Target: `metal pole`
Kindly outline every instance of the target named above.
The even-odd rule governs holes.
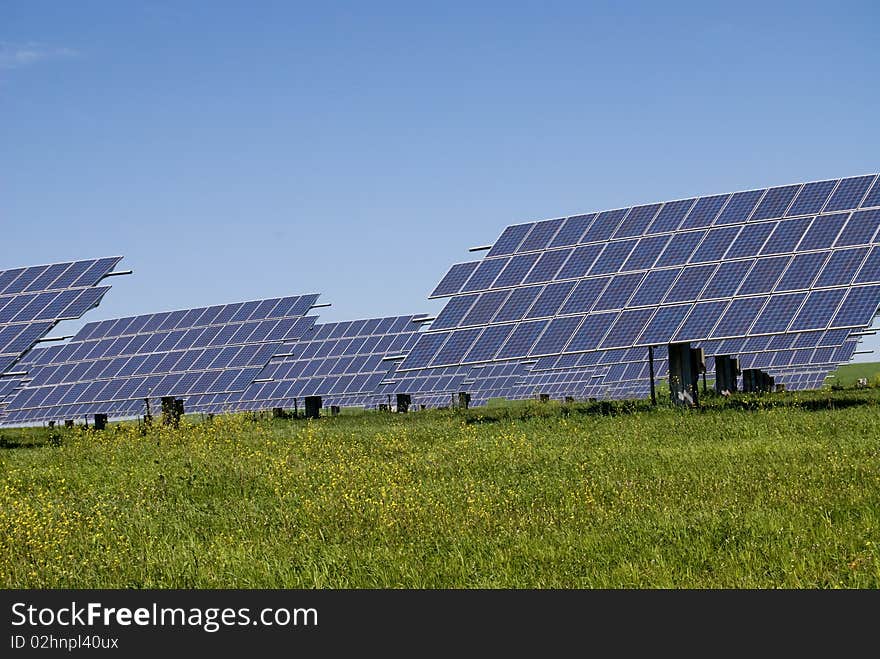
[[[653,346],[649,346],[648,349],[649,371],[650,375],[650,386],[651,402],[653,406],[656,406],[655,376],[654,363],[653,350]]]

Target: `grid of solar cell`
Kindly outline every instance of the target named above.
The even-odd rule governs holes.
[[[325,405],[355,406],[370,402],[368,397],[380,395],[380,383],[393,372],[394,362],[385,358],[407,353],[419,335],[420,317],[411,315],[349,322],[316,325],[294,343],[284,346],[288,356],[272,360],[249,387],[242,391],[218,396],[199,396],[188,401],[188,406],[197,411],[231,411],[294,407],[294,399],[310,396],[321,396]],[[469,335],[482,330],[462,330]]]
[[[97,284],[110,273],[122,257],[105,258],[18,268],[0,271],[0,374],[11,370],[33,346],[46,336],[60,321],[79,318],[90,309],[97,306],[110,287]],[[0,415],[2,415],[11,395],[11,390],[0,396]]]
[[[91,405],[94,412],[103,412],[113,401],[240,391],[247,387],[285,342],[299,337],[314,324],[314,317],[303,317],[317,301],[317,294],[208,307],[117,319],[87,324],[68,344],[34,352],[28,366],[31,382],[9,404],[10,413],[19,409],[25,414],[42,415],[70,404],[84,409]]]
[[[865,316],[866,302],[851,314],[834,315],[851,282],[870,285],[880,281],[880,258],[872,249],[880,220],[880,210],[857,210],[877,179],[874,175],[841,181],[821,182],[707,197],[579,216],[558,243],[555,237],[569,224],[568,218],[527,225],[516,233],[542,237],[516,243],[519,257],[538,254],[535,264],[551,263],[536,279],[543,280],[556,269],[554,283],[529,291],[516,284],[493,318],[481,314],[480,323],[487,325],[549,317],[555,320],[571,316],[565,327],[578,327],[561,352],[604,350],[625,338],[637,346],[660,338],[701,342],[714,349],[722,339],[729,348],[737,335],[792,333],[808,329],[821,330]],[[552,333],[541,339],[515,325],[492,357],[480,352],[481,359],[495,361],[523,354],[518,345],[524,336],[556,349],[562,342]],[[813,287],[835,287],[821,297],[807,295]],[[400,365],[400,373],[420,365],[408,358]],[[428,334],[420,347],[436,354],[442,344],[430,348]],[[818,310],[819,301],[836,303],[832,309]],[[528,308],[509,313],[514,300]],[[680,304],[699,300],[718,301],[693,305]],[[492,260],[492,250],[475,272]],[[570,251],[580,230],[580,244]],[[633,308],[636,312],[602,313]],[[468,350],[461,359],[475,358]],[[870,290],[859,299],[870,300]],[[674,311],[659,313],[671,305]],[[566,245],[564,252],[553,245]],[[514,235],[510,227],[503,235]],[[635,319],[643,324],[632,328]],[[462,295],[464,289],[448,295]]]

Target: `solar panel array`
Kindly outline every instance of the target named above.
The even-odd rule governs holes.
[[[326,404],[377,406],[396,393],[409,393],[417,405],[449,405],[455,392],[470,391],[472,405],[497,397],[522,398],[537,395],[614,398],[648,395],[650,383],[645,347],[655,346],[654,377],[667,376],[666,343],[686,341],[704,349],[710,371],[714,355],[738,356],[741,367],[765,369],[790,389],[817,387],[831,370],[853,357],[860,330],[872,324],[880,304],[880,178],[875,174],[671,201],[507,226],[482,260],[454,264],[429,297],[450,299],[427,331],[419,331],[422,317],[406,316],[315,325],[315,317],[305,317],[318,295],[239,303],[88,324],[69,344],[27,351],[60,319],[77,317],[100,300],[107,289],[95,286],[120,259],[105,259],[0,271],[0,372],[14,363],[29,373],[27,379],[0,378],[0,406],[9,405],[5,422],[28,423],[101,412],[119,415],[141,414],[144,399],[168,395],[187,398],[188,410],[215,412],[290,407],[298,397],[320,395]]]
[[[404,354],[411,348],[418,336],[420,316],[409,315],[315,325],[295,342],[285,346],[283,351],[287,356],[272,360],[246,390],[230,394],[203,396],[188,401],[189,408],[195,411],[217,412],[294,407],[294,399],[310,396],[322,396],[324,405],[373,406],[379,385],[394,364],[385,357]]]
[[[99,412],[117,416],[142,407],[144,399],[166,396],[184,397],[244,390],[251,384],[272,357],[283,349],[285,343],[301,336],[313,326],[315,317],[305,317],[319,297],[314,294],[223,305],[116,319],[87,324],[68,344],[34,351],[26,364],[31,381],[9,404],[8,422],[20,422],[70,418]]]
[[[51,264],[0,271],[0,373],[8,371],[38,340],[42,338],[61,320],[79,318],[87,311],[97,305],[110,287],[97,287],[98,283],[111,272],[122,257],[109,258]]]
[[[762,351],[777,345],[773,365],[824,362],[829,348],[840,348],[852,330],[870,325],[880,301],[880,180],[874,175],[668,202],[516,225],[507,228],[483,260],[453,265],[431,296],[452,298],[400,366],[398,375],[408,371],[424,373],[458,364],[502,363],[514,360],[616,360],[619,352],[636,348],[644,365],[646,346],[689,341],[704,348],[707,354],[737,354],[746,349],[746,342],[765,341]]]

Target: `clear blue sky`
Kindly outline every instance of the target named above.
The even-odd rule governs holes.
[[[292,294],[321,292],[323,321],[438,311],[443,305],[426,297],[453,262],[469,259],[467,247],[491,242],[511,223],[683,197],[880,171],[878,3],[874,2],[706,2],[350,3],[78,2],[0,1],[0,246],[3,267],[119,254],[135,275],[111,280],[114,288],[88,320]]]

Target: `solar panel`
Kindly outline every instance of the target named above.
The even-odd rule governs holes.
[[[74,406],[81,413],[113,412],[118,402],[166,396],[185,396],[243,390],[252,382],[272,356],[278,353],[286,341],[297,338],[314,324],[315,317],[303,317],[317,301],[317,294],[239,303],[109,320],[85,325],[70,342],[50,351],[34,351],[32,364],[27,368],[32,381],[9,404],[10,418],[55,418],[61,407]]]
[[[316,325],[297,340],[283,347],[288,356],[272,360],[246,390],[219,396],[198,396],[188,400],[188,407],[196,411],[221,412],[294,407],[294,399],[307,396],[323,396],[327,405],[361,406],[379,394],[380,383],[393,371],[394,363],[384,358],[408,352],[419,337],[420,317],[411,315]],[[451,341],[445,349],[452,352],[483,330],[477,328],[456,332],[462,336],[454,347]]]
[[[59,321],[79,318],[89,310],[97,306],[110,287],[98,285],[113,269],[122,257],[105,258],[18,268],[0,271],[0,375],[11,370],[16,363],[54,328]],[[12,389],[0,398],[0,416],[5,408]]]
[[[876,175],[792,185],[593,213],[506,229],[499,240],[502,245],[473,266],[476,275],[484,270],[510,294],[490,301],[471,317],[475,324],[492,330],[491,350],[479,349],[480,337],[466,351],[451,343],[441,360],[446,367],[452,354],[462,360],[499,362],[558,350],[561,355],[651,345],[666,341],[691,341],[710,350],[740,348],[749,337],[814,333],[813,342],[828,330],[863,327],[871,306],[874,284],[880,283],[880,256],[877,245],[880,211],[862,205],[873,203]],[[430,337],[447,326],[443,323],[430,329],[398,369],[398,374],[432,365],[449,336]],[[803,346],[788,355],[771,357],[779,362],[801,359],[815,347]],[[497,256],[516,251],[530,256],[515,267]],[[467,285],[446,295],[483,291],[472,276]],[[458,314],[459,302],[453,297],[439,319]],[[500,282],[496,278],[501,265],[517,271]],[[865,292],[846,297],[853,286],[866,288]],[[840,307],[845,297],[849,300],[846,313]],[[514,328],[492,329],[511,322]],[[549,319],[550,323],[534,323],[536,318]],[[523,286],[553,281],[545,286]]]

